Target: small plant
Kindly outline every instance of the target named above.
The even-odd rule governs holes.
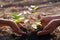
[[[14,20],[15,23],[18,23],[22,21],[23,18],[24,20],[24,17],[23,16],[16,13],[12,14],[12,16]]]

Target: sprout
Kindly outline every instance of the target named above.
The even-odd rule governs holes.
[[[36,23],[36,25],[38,25],[42,26],[41,22],[38,20],[34,23]]]
[[[24,18],[22,15],[18,14],[14,14],[12,15],[14,18],[14,22],[17,23],[21,22]]]
[[[14,23],[19,23],[21,21],[19,20],[14,20]]]
[[[12,14],[12,16],[14,19],[18,19],[24,17],[22,15],[18,14],[14,14],[16,13]]]
[[[40,7],[32,5],[31,5],[31,8],[34,10],[36,10]]]
[[[32,24],[32,28],[37,29],[37,25],[36,24]]]
[[[36,10],[40,7],[37,6],[33,8],[35,9],[33,10]]]
[[[28,10],[32,11],[33,9],[32,8],[28,8]]]
[[[34,8],[36,6],[32,5],[31,4],[31,8]]]
[[[27,19],[23,22],[26,23],[30,20],[28,19]]]
[[[25,11],[22,12],[25,14],[27,14],[27,12]]]
[[[19,15],[22,15],[22,13],[19,13]]]

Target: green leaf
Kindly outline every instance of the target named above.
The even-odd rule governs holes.
[[[21,21],[17,19],[18,20],[14,20],[14,23],[19,23]]]
[[[13,18],[16,19],[22,18],[22,15],[20,15],[16,13],[12,14]]]
[[[33,10],[36,10],[40,7],[37,6],[33,8],[35,9]]]

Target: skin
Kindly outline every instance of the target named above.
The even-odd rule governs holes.
[[[45,35],[51,33],[59,26],[60,26],[60,16],[54,16],[52,17],[46,17],[41,19],[41,20],[43,27],[44,27],[42,31],[38,31],[37,34],[38,36]]]
[[[60,16],[54,16],[52,17],[46,17],[41,19],[42,24],[44,28],[42,31],[38,31],[37,34],[39,36],[48,34],[53,32],[60,24]],[[0,19],[0,26],[9,26],[17,33],[21,35],[25,35],[26,33],[27,32],[23,32],[20,28],[21,27],[20,23],[17,23],[17,24],[12,21],[3,19]]]
[[[12,21],[11,21],[7,19],[0,19],[0,26],[9,26],[17,33],[21,35],[25,35],[27,33],[25,32],[24,32],[19,28],[17,24]]]

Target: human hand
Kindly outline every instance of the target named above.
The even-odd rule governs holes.
[[[38,37],[40,33],[40,32],[39,30],[37,33]]]
[[[45,31],[38,31],[37,34],[39,36],[45,35]]]
[[[27,33],[26,32],[22,32],[22,35],[26,35]]]

